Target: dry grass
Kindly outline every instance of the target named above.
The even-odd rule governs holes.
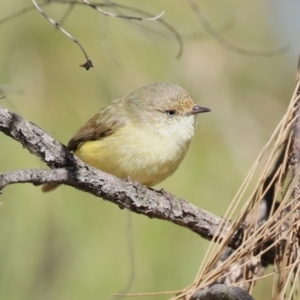
[[[195,279],[193,283],[171,299],[190,299],[194,292],[199,289],[204,289],[215,283],[224,283],[228,285],[235,285],[243,287],[251,293],[256,282],[266,277],[271,276],[273,280],[273,286],[270,290],[265,292],[266,299],[295,299],[299,288],[299,224],[300,208],[299,201],[300,149],[300,124],[299,115],[300,85],[298,76],[296,88],[286,113],[254,164],[249,173],[227,211],[224,217],[224,224],[219,228],[220,232],[236,212],[241,202],[245,202],[236,219],[226,239],[212,242]],[[228,242],[236,231],[243,223],[242,244],[235,250],[226,247]],[[266,267],[271,264],[273,270],[264,276]],[[250,197],[244,201],[250,190],[254,189]],[[253,183],[255,178],[260,178],[254,188]]]

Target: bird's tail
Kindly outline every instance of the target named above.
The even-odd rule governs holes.
[[[61,185],[59,183],[51,182],[49,183],[43,184],[42,188],[42,192],[46,193],[47,192],[53,191],[54,190]]]

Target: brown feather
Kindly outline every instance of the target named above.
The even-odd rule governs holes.
[[[96,140],[104,138],[114,133],[118,129],[122,127],[126,124],[126,119],[123,114],[119,115],[123,108],[119,109],[121,106],[123,99],[117,99],[112,102],[110,106],[103,109],[83,125],[76,134],[72,137],[67,146],[69,150],[74,151],[85,141]],[[118,116],[118,118],[115,117]]]

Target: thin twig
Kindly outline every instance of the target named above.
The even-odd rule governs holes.
[[[125,5],[112,2],[102,3],[93,2],[89,2],[92,7],[110,7],[114,9],[119,8],[125,9],[131,11],[141,14],[147,17],[148,18],[134,17],[130,16],[121,14],[113,14],[114,17],[117,17],[125,19],[129,19],[135,21],[156,21],[162,24],[165,28],[171,32],[177,41],[179,45],[179,49],[176,58],[180,58],[182,54],[183,50],[183,41],[181,36],[177,30],[171,25],[167,22],[161,18],[164,12],[157,16],[153,16],[153,15],[143,10],[133,7]],[[72,3],[77,4],[86,4],[83,2],[79,2],[76,0],[52,0],[52,2],[56,2],[61,3],[68,4]]]
[[[155,21],[159,19],[163,16],[165,12],[163,10],[159,15],[152,17],[148,18],[144,18],[132,16],[126,15],[119,15],[108,12],[103,10],[99,8],[99,5],[92,3],[87,0],[83,0],[83,4],[84,3],[97,11],[102,14],[106,16],[120,18],[131,20],[142,21]]]
[[[119,4],[112,2],[103,3],[99,2],[89,2],[89,6],[96,9],[100,12],[106,16],[127,19],[134,21],[156,21],[162,24],[165,28],[171,32],[177,41],[179,45],[179,50],[177,54],[176,59],[180,57],[183,51],[183,41],[181,36],[175,28],[161,18],[164,12],[163,12],[157,16],[153,16],[153,15],[142,10],[137,8]],[[82,1],[72,0],[45,0],[45,2],[39,4],[39,7],[45,6],[54,3],[66,4],[71,5],[61,20],[61,21],[57,23],[61,26],[66,19],[69,15],[72,9],[70,8],[76,5],[88,5]],[[106,11],[99,9],[99,7],[121,8],[136,12],[141,14],[148,17],[144,18],[120,14],[112,14]],[[13,19],[20,15],[25,13],[37,7],[33,5],[25,8],[1,20],[0,19],[0,24],[4,23]],[[52,22],[46,17],[52,24],[56,26],[57,22]]]
[[[52,24],[61,31],[74,42],[79,46],[84,54],[86,61],[85,63],[80,65],[80,66],[86,68],[84,69],[88,70],[92,67],[93,67],[92,61],[89,58],[86,52],[83,47],[76,38],[75,38],[60,26],[58,23],[48,16],[46,14],[37,4],[35,0],[32,0],[33,3],[37,10]]]

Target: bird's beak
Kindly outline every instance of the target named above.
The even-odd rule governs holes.
[[[194,105],[191,112],[189,113],[192,115],[194,115],[199,113],[210,112],[211,110],[211,109],[204,107],[202,107],[198,105]]]

